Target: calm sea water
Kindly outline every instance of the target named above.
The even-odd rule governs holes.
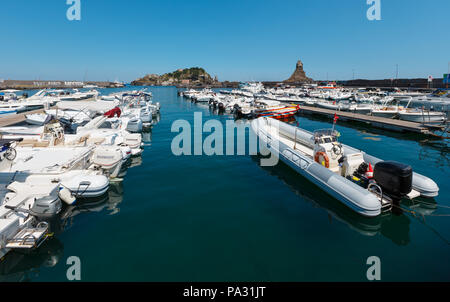
[[[207,106],[192,104],[178,97],[176,88],[150,88],[155,100],[162,105],[160,121],[151,132],[143,134],[146,144],[143,156],[134,160],[123,183],[112,185],[109,196],[102,200],[65,210],[59,233],[36,251],[27,255],[11,253],[0,263],[0,281],[66,281],[67,257],[76,256],[81,259],[81,276],[83,281],[366,281],[367,257],[378,256],[381,260],[381,276],[383,281],[450,281],[450,217],[428,216],[424,218],[407,213],[376,218],[363,218],[353,213],[283,164],[270,168],[260,168],[258,158],[247,156],[173,156],[171,150],[171,141],[177,135],[170,132],[173,121],[183,119],[193,122],[194,112],[203,112],[204,120],[217,119],[224,123],[232,117],[212,114]],[[384,159],[410,163],[417,172],[430,176],[437,182],[441,189],[439,198],[417,205],[411,205],[416,212],[428,215],[450,214],[450,210],[440,206],[450,206],[450,194],[448,145],[409,135],[390,133],[338,122],[337,128],[342,134],[341,141]],[[330,120],[298,117],[299,126],[308,130],[330,127]],[[107,94],[115,90],[102,90]]]

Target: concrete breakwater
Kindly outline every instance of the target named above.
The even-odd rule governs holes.
[[[0,90],[7,89],[48,89],[61,89],[78,88],[82,88],[86,86],[95,86],[103,88],[119,88],[124,86],[124,84],[115,82],[93,81],[86,82],[76,81],[58,81],[60,80],[52,81],[30,80],[0,80]]]

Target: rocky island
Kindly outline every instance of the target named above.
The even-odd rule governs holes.
[[[291,77],[287,80],[286,79],[285,83],[293,83],[291,84],[298,83],[312,83],[314,82],[312,79],[307,77],[303,67],[303,64],[301,60],[299,60],[296,65],[296,68],[294,72]]]
[[[134,81],[130,84],[137,86],[166,86],[189,87],[221,86],[221,83],[217,79],[217,77],[213,78],[203,68],[197,67],[190,68],[184,69],[179,69],[173,72],[161,75],[153,74],[148,74],[142,78]]]
[[[239,82],[230,82],[226,81],[222,82],[218,81],[217,77],[213,77],[205,71],[205,69],[198,67],[193,67],[191,68],[181,69],[161,75],[155,74],[148,74],[141,78],[131,82],[131,85],[136,86],[171,86],[191,88],[198,88],[207,87],[216,88],[220,87],[229,88],[235,88],[239,86]],[[303,63],[299,60],[296,65],[296,68],[291,77],[283,82],[264,82],[265,86],[271,87],[278,86],[282,84],[297,85],[308,83],[314,83],[314,80],[306,76],[306,74],[303,68]]]

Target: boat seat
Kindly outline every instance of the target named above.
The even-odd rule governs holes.
[[[37,141],[37,139],[24,139],[23,141],[17,144],[20,147],[32,147]]]
[[[39,141],[35,139],[27,139],[29,140],[24,140],[20,143],[17,145],[20,147],[27,147],[40,148],[44,148],[49,146],[50,144],[50,142],[46,141]]]
[[[354,153],[346,154],[345,159],[343,166],[342,173],[344,177],[353,175],[355,171],[359,168],[362,163],[364,163],[364,157],[362,153],[361,152],[358,152]]]
[[[42,148],[49,147],[50,143],[49,141],[39,141],[41,142],[37,142],[32,146],[38,148]]]

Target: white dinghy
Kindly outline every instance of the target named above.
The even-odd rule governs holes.
[[[44,184],[48,182],[59,184],[61,189],[67,189],[76,197],[85,198],[96,197],[100,196],[106,192],[109,186],[109,180],[107,176],[110,171],[118,172],[110,163],[115,161],[114,157],[108,162],[104,159],[94,157],[95,152],[98,147],[93,146],[85,147],[49,147],[48,143],[31,140],[23,140],[17,143],[8,143],[3,145],[5,155],[0,157],[0,173],[5,179],[9,179],[9,183],[16,181],[25,182],[33,184]],[[70,198],[64,199],[66,203],[71,203]],[[121,165],[120,161],[117,165]]]
[[[271,152],[300,174],[305,177],[332,196],[359,214],[370,217],[379,215],[383,212],[391,209],[392,205],[407,197],[412,199],[420,196],[427,197],[434,197],[438,195],[439,189],[435,182],[424,176],[413,172],[410,166],[394,162],[386,162],[338,142],[338,133],[333,130],[320,130],[313,133],[270,118],[258,118],[251,123],[252,130],[264,142],[268,144]],[[373,164],[375,169],[370,171]]]

